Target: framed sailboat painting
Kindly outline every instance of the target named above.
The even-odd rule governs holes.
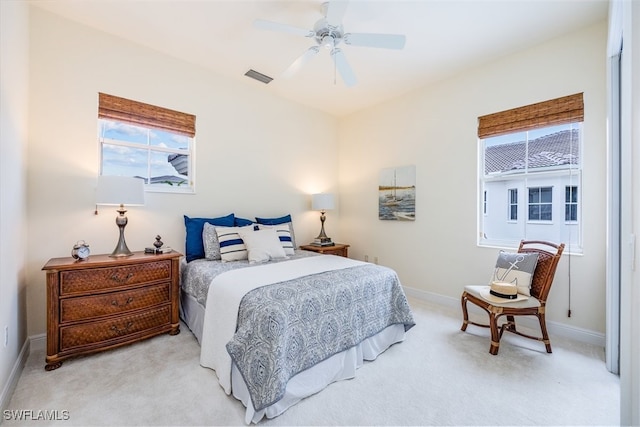
[[[379,180],[378,202],[379,208],[379,220],[415,221],[415,197],[416,193],[415,182],[415,176],[416,170],[415,165],[407,166],[392,168],[385,168],[380,171]]]

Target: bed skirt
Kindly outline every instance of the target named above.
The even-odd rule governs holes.
[[[231,373],[232,395],[246,406],[245,419],[246,424],[259,422],[263,417],[272,418],[276,417],[301,400],[320,391],[333,382],[355,377],[355,372],[364,362],[373,360],[390,346],[403,340],[405,336],[404,324],[390,326],[379,333],[365,340],[359,344],[343,352],[337,354],[298,374],[291,378],[287,385],[284,397],[274,404],[260,411],[255,411],[251,402],[246,384],[237,368],[233,364]],[[199,343],[201,342],[205,308],[197,302],[195,298],[183,292],[181,296],[180,314],[183,320],[194,334]]]

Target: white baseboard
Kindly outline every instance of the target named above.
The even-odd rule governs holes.
[[[605,348],[605,334],[553,321],[547,321],[547,328],[550,335],[553,336],[568,338],[577,341]],[[403,286],[406,295],[419,300],[459,309],[462,316],[460,299]],[[523,326],[539,331],[538,321],[533,318],[523,318],[521,322]],[[469,309],[470,313],[486,314],[480,309],[470,304]]]
[[[4,386],[2,393],[0,396],[0,408],[3,412],[8,406],[28,358],[31,350],[30,347],[31,343],[30,339],[26,339],[12,369],[8,379]]]

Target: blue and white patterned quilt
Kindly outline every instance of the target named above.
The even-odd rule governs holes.
[[[215,370],[219,382],[227,394],[231,394],[231,369],[234,362],[243,376],[255,410],[259,411],[280,399],[290,378],[337,353],[350,348],[375,335],[391,325],[402,324],[406,332],[415,324],[396,273],[388,268],[333,255],[319,255],[304,251],[296,251],[296,255],[287,261],[249,266],[241,262],[223,263],[212,261],[192,261],[183,273],[183,290],[196,297],[200,303],[207,301],[202,332],[200,365]]]
[[[242,298],[238,315],[237,330],[233,338],[225,347],[245,380],[256,411],[267,407],[281,399],[290,378],[339,352],[349,349],[393,324],[403,324],[406,331],[416,325],[396,273],[392,270],[381,266],[364,264],[306,276],[254,289]]]

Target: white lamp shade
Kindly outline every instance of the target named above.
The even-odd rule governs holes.
[[[334,199],[334,195],[329,193],[320,193],[312,195],[312,209],[314,210],[323,211],[330,210],[334,209],[335,205]]]
[[[119,176],[108,176],[102,175],[98,177],[98,182],[96,194],[96,204],[101,205],[144,205],[144,181],[138,178]]]

